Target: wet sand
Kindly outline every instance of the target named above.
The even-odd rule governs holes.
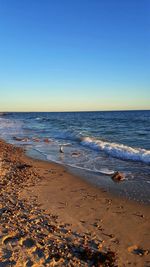
[[[63,167],[57,164],[36,160],[25,156],[21,149],[0,141],[0,196],[1,200],[0,205],[0,266],[142,266],[150,266],[150,254],[149,250],[150,230],[150,207],[134,202],[130,202],[112,195],[89,184],[84,180],[71,174]]]

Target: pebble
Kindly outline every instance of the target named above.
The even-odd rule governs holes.
[[[123,173],[116,171],[118,172],[116,172],[112,175],[112,179],[115,181],[119,181],[117,182],[125,180],[125,177]]]

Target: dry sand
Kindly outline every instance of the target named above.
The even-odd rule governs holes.
[[[115,197],[100,189],[71,174],[62,166],[55,164],[32,159],[25,156],[21,149],[16,148],[1,141],[0,146],[0,211],[0,266],[89,266],[133,266],[150,267],[150,253],[149,249],[150,231],[150,207]]]

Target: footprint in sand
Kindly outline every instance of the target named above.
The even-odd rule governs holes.
[[[14,234],[10,234],[5,236],[2,238],[2,244],[8,245],[6,244],[10,243],[13,243],[19,240],[20,238],[18,235]]]
[[[25,238],[27,239],[22,239],[20,243],[22,245],[28,249],[31,248],[36,245],[36,242],[31,238]]]
[[[37,249],[33,252],[33,254],[38,256],[38,258],[44,258],[45,254],[44,253],[44,249],[39,248],[35,248]]]
[[[33,266],[34,262],[30,259],[29,258],[25,264],[26,267],[29,267]]]

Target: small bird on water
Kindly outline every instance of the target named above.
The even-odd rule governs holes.
[[[60,151],[59,149],[60,153],[64,153],[63,148],[62,144],[61,146],[60,144]]]

